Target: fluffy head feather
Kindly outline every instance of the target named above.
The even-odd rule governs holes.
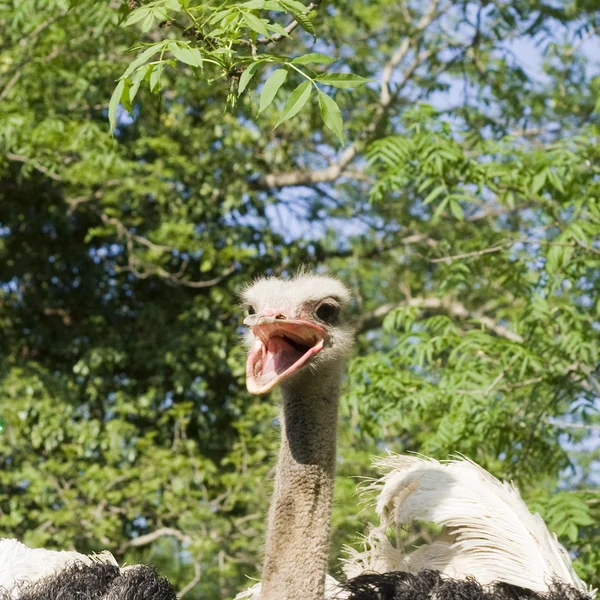
[[[372,532],[367,543],[370,547],[365,553],[353,555],[346,564],[346,571],[350,576],[364,570],[416,572],[423,569],[432,569],[457,580],[472,576],[481,584],[504,583],[543,593],[548,592],[555,582],[571,586],[583,593],[589,592],[574,572],[569,556],[538,515],[531,514],[514,486],[499,481],[473,462],[462,460],[445,463],[414,457],[392,455],[378,461],[378,467],[387,473],[370,488],[379,491],[376,507],[381,520],[381,526]],[[390,544],[384,532],[389,526],[400,527],[414,520],[430,521],[447,527],[446,539],[423,546],[411,554],[405,555]]]
[[[243,301],[248,309],[248,316],[244,322],[248,327],[245,343],[249,351],[247,366],[247,386],[251,393],[266,393],[278,385],[307,386],[306,375],[332,376],[339,377],[340,370],[352,346],[353,332],[343,312],[351,298],[348,289],[339,281],[333,277],[302,273],[289,280],[274,277],[259,279],[247,287],[241,294]]]
[[[241,296],[247,304],[254,303],[261,307],[266,305],[299,307],[304,304],[327,297],[337,297],[342,305],[348,304],[350,297],[350,292],[342,282],[330,276],[313,274],[301,270],[295,277],[288,279],[273,277],[265,277],[257,279],[246,287],[242,292]]]

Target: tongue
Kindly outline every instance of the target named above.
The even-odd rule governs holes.
[[[287,370],[290,366],[300,358],[301,354],[289,345],[282,337],[276,336],[270,338],[264,352],[262,364],[262,377],[268,379],[281,374]]]

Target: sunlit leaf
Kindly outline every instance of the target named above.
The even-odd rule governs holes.
[[[265,82],[261,94],[258,114],[264,111],[272,102],[280,88],[286,80],[288,73],[286,69],[276,69]]]
[[[258,69],[263,63],[259,61],[252,63],[245,69],[240,78],[238,89],[238,95],[242,94],[251,80]]]
[[[278,127],[280,124],[296,115],[306,103],[310,96],[312,88],[312,83],[308,81],[303,83],[302,83],[292,91],[286,102],[280,117],[275,127]]]
[[[111,132],[115,130],[116,124],[116,116],[117,108],[121,98],[122,93],[125,88],[125,80],[121,79],[117,84],[111,96],[109,103],[108,115],[109,119],[109,124]]]
[[[340,109],[335,101],[329,96],[320,90],[319,89],[318,96],[321,116],[324,123],[336,136],[340,141],[343,147],[344,144],[343,129],[343,121]]]
[[[300,65],[315,63],[320,64],[324,64],[328,65],[338,60],[323,54],[317,53],[310,53],[294,58],[291,62],[294,64],[302,64]]]
[[[338,88],[356,88],[370,81],[370,80],[358,75],[347,73],[326,73],[319,75],[316,79],[316,81],[325,85],[329,85]]]

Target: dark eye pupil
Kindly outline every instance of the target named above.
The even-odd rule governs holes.
[[[332,322],[336,320],[338,316],[339,310],[337,306],[330,304],[324,303],[317,309],[316,314],[318,318],[325,322]]]
[[[254,306],[250,305],[247,307],[247,311],[249,315],[254,315],[256,312],[256,310]]]

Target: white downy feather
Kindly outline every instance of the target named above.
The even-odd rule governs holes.
[[[457,547],[445,540],[436,540],[430,544],[426,544],[409,554],[393,546],[383,528],[373,528],[369,534],[364,540],[364,550],[360,552],[350,547],[345,548],[349,558],[343,559],[343,570],[347,578],[351,579],[364,573],[385,573],[397,571],[416,573],[424,569],[439,569],[439,565],[444,566],[454,561],[459,551]]]
[[[42,549],[31,549],[14,539],[0,539],[0,590],[9,592],[14,600],[18,599],[22,588],[73,564],[79,562],[89,565],[95,562],[100,562],[117,565],[113,556],[108,552],[104,552],[98,555],[88,556],[76,552],[64,551],[54,551]]]
[[[376,506],[381,522],[380,527],[372,531],[366,541],[367,551],[353,554],[346,562],[345,571],[349,577],[365,571],[388,572],[393,570],[416,572],[424,568],[438,570],[443,574],[455,578],[474,577],[482,584],[503,582],[545,593],[553,581],[559,580],[585,592],[590,592],[573,570],[569,556],[539,516],[531,514],[515,487],[508,483],[502,483],[471,461],[459,460],[442,463],[432,460],[409,456],[392,455],[377,462],[378,467],[387,474],[369,488],[380,491]],[[447,527],[446,538],[424,546],[407,555],[392,546],[384,532],[391,526],[398,528],[414,520],[429,521]]]

